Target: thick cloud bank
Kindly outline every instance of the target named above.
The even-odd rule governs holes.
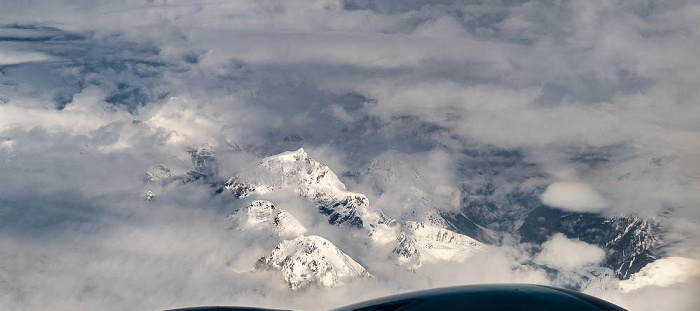
[[[598,247],[580,241],[568,239],[563,234],[556,234],[549,240],[542,245],[543,249],[535,258],[535,260],[544,264],[557,268],[568,270],[599,263],[604,259],[605,252]]]
[[[452,1],[276,0],[252,1],[166,0],[2,0],[0,4],[0,307],[9,310],[116,310],[161,309],[198,305],[245,305],[284,308],[324,309],[375,296],[431,287],[488,282],[529,282],[579,288],[635,310],[697,310],[698,277],[674,278],[678,270],[697,268],[700,251],[700,6],[695,0]],[[413,273],[389,260],[392,248],[374,252],[346,228],[334,226],[307,201],[291,193],[272,193],[267,199],[294,216],[309,233],[331,241],[375,276],[336,287],[290,292],[280,275],[271,270],[251,273],[256,261],[276,247],[279,242],[260,232],[243,233],[230,228],[225,218],[250,202],[216,192],[231,178],[267,180],[258,163],[265,157],[303,147],[316,160],[329,166],[350,191],[364,194],[375,209],[398,222],[443,218],[443,227],[462,223],[465,232],[488,247],[461,262],[427,262]],[[610,260],[652,247],[659,251],[644,258],[654,262],[630,280],[620,281]],[[633,239],[648,233],[662,232],[648,239]],[[634,220],[614,222],[615,216]]]
[[[558,182],[549,185],[542,195],[542,202],[551,206],[573,211],[589,212],[598,211],[608,206],[604,199],[593,189],[589,186],[583,183],[565,182]]]

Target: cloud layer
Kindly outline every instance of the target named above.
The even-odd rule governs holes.
[[[265,237],[239,237],[226,229],[223,219],[241,203],[214,193],[214,186],[235,175],[256,175],[255,166],[262,157],[302,147],[336,172],[351,189],[368,195],[372,204],[392,217],[419,217],[432,210],[455,211],[468,190],[496,183],[495,197],[515,188],[541,194],[542,203],[569,211],[598,212],[614,216],[634,214],[663,223],[668,255],[700,259],[700,121],[700,67],[700,6],[694,1],[381,1],[249,1],[121,0],[117,1],[31,0],[5,3],[0,15],[0,199],[0,304],[12,310],[158,309],[200,304],[235,304],[320,309],[346,303],[351,292],[357,299],[420,288],[483,282],[552,282],[547,270],[521,264],[529,261],[574,273],[599,261],[601,249],[554,235],[538,253],[514,240],[461,264],[425,266],[420,274],[408,275],[378,255],[363,262],[378,278],[323,292],[290,293],[273,273],[249,274],[246,268],[276,244]],[[655,310],[649,302],[672,292],[679,297],[676,310],[695,310],[697,280],[687,280],[687,286],[670,285],[627,292],[599,291],[601,295],[636,310]],[[363,249],[321,221],[305,202],[281,194],[275,203],[293,213],[306,227],[339,244],[352,256]],[[192,171],[210,175],[206,179],[150,181],[144,172],[161,165],[178,177]],[[147,190],[155,196],[146,202]]]

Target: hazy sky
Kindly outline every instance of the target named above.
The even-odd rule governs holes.
[[[482,282],[550,282],[541,268],[514,268],[527,252],[516,245],[493,248],[463,264],[429,265],[413,275],[368,255],[362,265],[382,271],[379,277],[340,288],[291,293],[276,273],[247,273],[249,265],[276,245],[273,240],[231,232],[223,220],[238,204],[231,197],[213,196],[212,184],[238,174],[256,174],[253,168],[262,157],[304,147],[312,157],[330,166],[351,189],[368,194],[374,206],[393,216],[401,213],[397,203],[415,185],[435,195],[434,208],[452,210],[466,150],[508,150],[520,153],[524,162],[536,164],[538,171],[513,170],[508,177],[546,188],[542,202],[569,211],[596,211],[613,217],[634,213],[646,218],[663,217],[669,255],[700,259],[700,4],[693,0],[467,1],[336,1],[0,0],[0,304],[11,310],[159,309],[200,304],[238,304],[315,309],[409,289]],[[667,309],[657,296],[677,303],[676,310],[694,310],[698,277],[683,284],[598,294],[637,311]],[[600,262],[600,248],[557,235],[543,245],[543,252],[532,260],[571,272]],[[197,168],[190,159],[194,149],[213,153],[208,182],[149,182],[144,172],[161,163],[177,175]],[[332,241],[344,242],[347,253],[361,252],[335,228],[325,226],[302,200],[280,194],[275,204],[296,213],[297,218]],[[420,186],[405,182],[415,171],[423,174]],[[393,191],[372,194],[372,180]],[[368,172],[369,179],[353,180],[346,172]],[[394,175],[383,174],[383,159],[388,159]],[[144,200],[148,190],[155,192],[155,201]],[[563,256],[574,252],[584,255],[574,258]]]

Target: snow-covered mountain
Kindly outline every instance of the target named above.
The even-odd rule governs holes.
[[[234,214],[227,217],[236,228],[245,229],[270,230],[275,234],[281,237],[290,238],[300,236],[306,232],[306,228],[291,214],[283,210],[276,208],[270,201],[262,200],[255,200],[246,207],[239,210]]]
[[[345,185],[329,167],[314,160],[302,148],[295,151],[287,152],[264,159],[261,165],[280,178],[276,181],[276,185],[285,186],[293,189],[300,196],[316,202],[319,212],[327,215],[329,223],[338,225],[347,224],[358,228],[373,227],[383,221],[383,215],[370,207],[369,200],[365,195],[348,191]]]
[[[238,198],[243,198],[254,193],[258,195],[263,195],[279,189],[291,190],[299,196],[309,200],[316,206],[318,212],[326,216],[329,224],[341,226],[347,226],[368,231],[367,235],[373,243],[385,244],[394,241],[398,231],[393,220],[386,218],[383,214],[372,207],[366,195],[349,191],[346,186],[329,167],[311,158],[303,148],[288,152],[265,158],[261,163],[261,167],[267,170],[273,178],[271,181],[251,180],[242,180],[237,177],[230,178],[217,192],[227,191]]]
[[[273,269],[280,270],[285,281],[291,289],[297,290],[314,285],[330,287],[341,285],[355,278],[371,277],[370,273],[362,266],[329,241],[319,236],[313,235],[309,236],[301,236],[291,240],[284,240],[267,256],[260,258],[256,264],[256,269]]]
[[[435,194],[435,188],[422,179],[420,171],[405,176],[405,169],[398,168],[404,175],[391,176],[396,164],[390,160],[370,162],[368,169],[354,177],[369,178],[363,174],[386,174],[388,178],[375,178],[378,191],[400,191],[396,178],[412,179],[411,188],[400,193],[406,199],[398,204],[401,218],[394,220],[386,217],[382,211],[371,205],[367,195],[349,191],[347,187],[329,167],[312,159],[303,148],[264,158],[260,166],[270,174],[272,179],[244,180],[234,176],[219,188],[218,193],[225,191],[240,199],[253,195],[257,198],[263,198],[280,189],[290,191],[312,203],[328,222],[339,230],[349,230],[366,233],[357,235],[369,247],[390,246],[386,258],[411,270],[419,269],[423,263],[444,261],[453,262],[463,261],[490,244],[499,244],[504,236],[511,236],[534,245],[534,251],[552,235],[560,233],[569,238],[599,246],[605,250],[604,267],[592,267],[577,271],[568,271],[566,279],[559,276],[556,268],[544,267],[553,278],[560,278],[563,285],[581,289],[593,279],[613,274],[618,278],[624,279],[658,257],[653,252],[660,243],[658,224],[631,216],[609,218],[599,214],[566,212],[543,205],[539,197],[545,183],[527,181],[522,184],[507,184],[500,189],[497,183],[466,181],[461,187],[459,208],[439,209],[439,204],[448,204],[444,194]],[[280,270],[291,288],[298,289],[314,284],[321,286],[334,286],[342,283],[345,278],[368,274],[366,270],[328,241],[318,236],[302,236],[307,230],[290,214],[276,208],[271,201],[256,200],[230,217],[239,228],[268,228],[283,240],[269,256],[262,257],[256,265],[257,269],[268,268]],[[520,165],[517,158],[511,162],[505,160],[506,167]]]
[[[420,221],[427,221],[433,223],[440,223],[440,226],[444,226],[444,221],[438,214],[434,207],[447,207],[452,205],[456,189],[446,185],[450,182],[443,180],[435,184],[428,178],[430,174],[410,160],[406,155],[393,151],[382,154],[365,165],[364,169],[353,173],[346,173],[342,176],[347,176],[356,181],[361,181],[372,189],[363,190],[372,193],[381,198],[386,197],[391,200],[390,205],[396,207],[392,216],[401,220]]]
[[[606,252],[606,257],[603,264],[614,271],[618,278],[625,279],[659,257],[658,248],[661,244],[660,229],[658,224],[653,221],[641,219],[633,215],[620,217],[608,217],[598,214],[565,212],[561,210],[544,206],[540,206],[530,212],[517,232],[524,242],[542,243],[549,237],[556,233],[561,233],[570,238],[575,238],[587,243],[601,246]]]
[[[182,159],[174,159],[167,164],[162,163],[149,167],[145,172],[147,182],[162,182],[166,183],[178,180],[185,183],[201,179],[205,179],[216,175],[218,170],[218,164],[212,152],[209,148],[199,147],[201,148],[188,148],[187,152],[189,155],[189,161]]]
[[[461,178],[459,207],[448,210],[441,210],[440,215],[446,223],[446,228],[471,237],[488,244],[500,244],[504,237],[514,237],[523,242],[539,245],[557,233],[563,234],[568,238],[577,239],[603,248],[607,252],[603,265],[613,271],[617,278],[624,279],[654,260],[663,256],[662,245],[662,231],[660,225],[652,219],[643,219],[635,215],[621,215],[613,217],[593,212],[574,212],[548,206],[542,202],[541,195],[550,183],[545,174],[537,164],[528,162],[523,152],[493,148],[477,148],[473,150],[466,150],[458,168]],[[588,161],[573,157],[571,161]]]
[[[407,264],[414,269],[420,266],[423,262],[446,261],[462,261],[470,257],[475,252],[483,248],[484,244],[472,238],[446,229],[419,222],[407,221],[402,228],[404,229],[397,238],[397,247],[392,251],[400,256],[398,259],[401,264]]]
[[[230,191],[236,198],[243,198],[253,193],[262,194],[267,193],[273,190],[272,188],[265,185],[261,182],[244,182],[235,177],[228,180],[218,191],[220,192],[224,190]]]
[[[327,218],[329,224],[338,226],[338,230],[364,230],[365,234],[359,234],[359,238],[365,237],[368,246],[393,245],[393,252],[386,254],[387,260],[395,260],[396,264],[412,269],[419,267],[421,263],[444,260],[449,261],[462,261],[483,247],[483,244],[469,237],[440,227],[442,219],[435,213],[427,213],[433,217],[424,222],[410,221],[398,221],[387,218],[373,207],[365,194],[348,191],[346,186],[330,168],[312,159],[303,149],[265,158],[260,165],[271,173],[273,180],[264,182],[259,180],[244,181],[236,177],[231,178],[220,188],[219,193],[226,191],[240,200],[254,194],[260,198],[279,189],[291,190],[299,196],[313,202],[319,212]],[[255,200],[229,217],[234,226],[242,229],[271,230],[281,238],[285,238],[271,254],[260,259],[256,265],[257,269],[278,269],[292,289],[299,289],[314,284],[321,286],[334,286],[340,284],[347,278],[370,275],[366,270],[328,241],[318,236],[301,236],[307,231],[292,215],[275,207],[272,202],[265,200]]]
[[[620,281],[619,285],[621,290],[625,292],[633,291],[639,289],[649,286],[667,286],[675,283],[679,283],[700,275],[700,261],[682,257],[668,257],[657,260],[646,265],[639,271],[633,274],[626,280]]]

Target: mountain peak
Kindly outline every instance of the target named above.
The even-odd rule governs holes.
[[[419,267],[423,261],[462,261],[470,257],[475,252],[484,248],[483,244],[470,237],[442,228],[421,222],[410,221],[406,221],[403,227],[404,231],[401,232],[397,239],[397,246],[393,252],[399,255],[398,259],[400,264],[409,264],[412,269]]]
[[[353,278],[367,277],[371,276],[365,268],[339,249],[331,242],[319,236],[311,235],[309,236],[301,236],[291,240],[282,241],[268,256],[260,258],[256,264],[256,269],[269,269],[280,270],[289,287],[294,290],[302,289],[312,285],[331,287],[341,285]]]
[[[303,149],[305,148],[301,148],[295,151],[288,151],[275,155],[265,158],[262,162],[274,161],[285,162],[289,163],[290,162],[307,162],[311,160],[309,154]]]
[[[263,167],[267,168],[270,172],[275,173],[280,177],[280,184],[293,189],[297,195],[310,199],[316,203],[320,212],[328,216],[329,223],[338,225],[343,223],[347,223],[355,227],[362,228],[367,224],[376,225],[382,218],[380,214],[370,207],[369,200],[365,195],[348,191],[346,186],[329,167],[311,158],[301,147],[299,150],[286,152],[273,156],[265,158],[262,163]]]
[[[306,233],[306,228],[298,222],[294,216],[283,210],[276,208],[270,201],[262,200],[255,200],[246,207],[227,217],[233,222],[235,227],[242,229],[267,229],[271,230],[277,235],[283,237],[296,237]]]

